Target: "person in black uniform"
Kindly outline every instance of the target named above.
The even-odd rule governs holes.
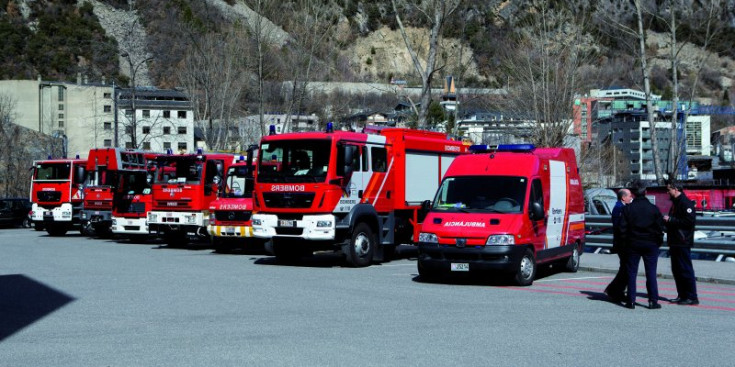
[[[659,309],[657,280],[656,278],[659,249],[663,241],[664,224],[663,217],[658,208],[645,197],[646,187],[643,182],[636,180],[631,184],[631,191],[635,196],[632,202],[623,208],[620,221],[620,235],[627,253],[628,290],[626,304],[627,308],[634,309],[636,302],[636,279],[640,260],[643,259],[645,270],[649,304],[649,309]]]
[[[672,181],[667,184],[667,189],[672,201],[672,205],[668,215],[664,216],[667,230],[667,239],[671,261],[672,272],[674,277],[678,296],[670,302],[682,305],[695,305],[699,304],[696,288],[696,280],[691,258],[691,250],[694,241],[693,237],[696,219],[695,212],[695,204],[683,193],[681,184]]]
[[[626,267],[627,260],[625,255],[626,253],[620,234],[620,220],[624,206],[630,204],[633,198],[630,190],[623,188],[617,192],[618,201],[612,211],[611,216],[613,227],[613,240],[612,253],[616,253],[619,258],[619,269],[616,275],[609,285],[606,287],[604,292],[612,302],[619,303],[624,302],[625,298],[624,294],[627,287],[628,280],[627,279],[628,275]]]

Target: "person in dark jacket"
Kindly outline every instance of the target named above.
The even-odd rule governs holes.
[[[691,258],[691,250],[694,241],[693,237],[696,219],[695,210],[695,204],[683,193],[681,184],[674,182],[667,183],[667,189],[672,201],[672,205],[668,215],[664,216],[667,230],[667,239],[671,261],[672,272],[674,277],[678,296],[670,302],[682,305],[695,305],[699,304],[696,288],[696,280]]]
[[[627,287],[627,277],[628,277],[626,265],[627,259],[625,249],[621,239],[619,225],[623,207],[631,202],[633,198],[630,190],[624,188],[617,191],[617,196],[618,200],[615,205],[612,211],[611,216],[613,227],[613,240],[612,253],[616,253],[619,258],[619,270],[614,278],[604,291],[610,300],[616,303],[624,302],[625,298],[624,294]]]
[[[631,191],[635,196],[631,204],[625,206],[622,210],[619,226],[622,243],[626,251],[628,280],[628,289],[626,307],[634,309],[636,302],[636,279],[640,260],[643,259],[646,277],[646,285],[648,293],[649,309],[659,309],[657,280],[656,278],[659,249],[663,241],[664,224],[663,217],[658,208],[646,198],[646,185],[637,179],[631,186]]]

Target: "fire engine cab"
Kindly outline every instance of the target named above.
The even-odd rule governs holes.
[[[212,244],[216,252],[223,252],[238,247],[248,249],[258,247],[262,248],[263,240],[254,238],[251,220],[253,205],[254,172],[255,166],[254,161],[256,154],[257,146],[253,145],[247,150],[247,157],[243,156],[227,170],[224,182],[217,200],[211,202],[209,208],[210,216],[207,228]]]
[[[85,179],[85,173],[86,161],[78,159],[50,159],[34,162],[33,175],[30,189],[32,206],[31,218],[37,228],[44,227],[50,236],[63,236],[66,232],[79,224],[79,213],[82,208],[84,195],[83,186]]]
[[[584,208],[583,191],[573,150],[566,148],[537,148],[529,144],[515,145],[501,145],[493,148],[485,146],[472,146],[471,151],[479,153],[458,157],[449,168],[434,198],[431,208],[424,221],[419,238],[418,270],[421,278],[430,280],[449,273],[500,271],[512,274],[518,285],[529,285],[533,282],[538,264],[561,260],[569,271],[577,271],[584,242]]]
[[[255,237],[270,239],[266,244],[266,250],[281,260],[293,260],[320,250],[337,250],[343,252],[349,265],[357,267],[369,265],[373,261],[383,261],[394,251],[397,244],[410,243],[418,232],[422,202],[432,197],[450,163],[458,156],[467,151],[467,146],[460,142],[449,140],[445,134],[397,128],[370,128],[372,133],[334,131],[329,123],[326,132],[292,133],[266,136],[261,139],[257,169],[254,201],[253,228]]]
[[[162,237],[169,246],[182,246],[188,243],[188,235],[192,234],[202,238],[207,238],[207,227],[209,219],[209,205],[216,197],[223,180],[224,174],[233,162],[235,157],[230,154],[205,154],[198,150],[197,154],[174,155],[170,154],[159,156],[156,160],[157,165],[152,188],[153,200],[152,209],[147,216],[149,231]]]
[[[83,233],[101,235],[111,235],[112,213],[115,198],[120,196],[117,189],[121,183],[121,178],[131,171],[145,172],[146,166],[145,152],[136,150],[127,150],[119,148],[101,148],[90,150],[87,160],[87,178],[84,190],[84,208],[80,213],[81,228]]]
[[[146,170],[132,170],[122,171],[119,177],[119,182],[115,189],[115,198],[112,213],[112,223],[111,227],[112,233],[134,239],[144,239],[149,236],[149,230],[146,217],[152,206],[152,193],[151,186],[156,166],[156,157],[159,155],[155,153],[146,153],[144,157],[146,165]]]

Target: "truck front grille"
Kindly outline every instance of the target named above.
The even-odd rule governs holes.
[[[263,193],[264,202],[266,207],[275,208],[311,208],[316,193]]]
[[[252,212],[248,211],[215,211],[215,219],[219,221],[228,222],[244,222],[250,220]]]
[[[37,198],[39,202],[59,202],[61,199],[61,192],[57,191],[41,191],[37,192]]]

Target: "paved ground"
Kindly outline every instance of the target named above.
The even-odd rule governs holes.
[[[661,310],[629,309],[607,302],[601,292],[613,274],[587,271],[565,273],[545,268],[531,288],[459,279],[441,283],[423,283],[417,278],[415,261],[407,249],[402,259],[363,269],[344,268],[336,256],[317,256],[298,266],[278,266],[269,256],[244,254],[218,255],[207,249],[169,249],[153,244],[135,244],[73,236],[54,238],[29,230],[0,229],[0,366],[261,366],[431,366],[435,365],[560,366],[620,365],[665,366],[727,366],[735,359],[735,284],[699,283],[701,306],[689,307],[666,304]],[[614,255],[583,255],[583,264],[604,268],[616,262]],[[674,297],[673,281],[660,279],[661,297]],[[708,273],[708,265],[696,264],[699,275]],[[639,303],[646,303],[645,294],[639,293]],[[640,290],[645,290],[643,278],[639,278]],[[723,262],[715,266],[734,266]]]

